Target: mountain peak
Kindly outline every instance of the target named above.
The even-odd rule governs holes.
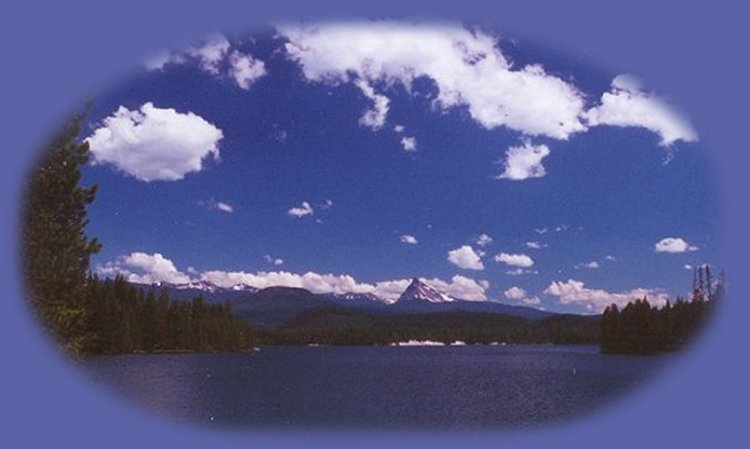
[[[398,298],[397,302],[406,301],[424,301],[434,303],[452,302],[456,300],[416,277],[413,278],[411,283]]]

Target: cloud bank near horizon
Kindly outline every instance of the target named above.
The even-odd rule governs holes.
[[[399,279],[370,283],[359,282],[352,275],[308,272],[301,274],[284,271],[262,271],[256,272],[213,270],[199,271],[187,269],[192,276],[177,269],[173,262],[160,253],[134,252],[128,255],[121,256],[112,261],[100,264],[95,267],[97,273],[109,277],[120,275],[130,282],[142,284],[157,284],[161,283],[182,284],[199,281],[206,281],[222,288],[232,288],[238,286],[248,286],[260,289],[276,286],[303,288],[318,294],[345,294],[349,293],[374,295],[388,302],[395,301],[407,287],[411,283],[411,279]],[[424,278],[424,282],[455,298],[470,301],[488,301],[486,293],[490,286],[489,281],[477,280],[455,274],[449,281],[438,278]],[[276,265],[283,265],[283,260],[268,256],[264,259]]]

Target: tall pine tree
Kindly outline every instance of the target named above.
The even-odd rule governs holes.
[[[81,176],[80,167],[89,160],[89,143],[77,141],[84,117],[81,113],[63,127],[44,150],[38,162],[28,177],[26,205],[22,233],[22,247],[25,279],[29,297],[43,324],[70,351],[77,354],[85,343],[86,336],[85,321],[85,304],[87,276],[89,269],[89,257],[99,251],[101,246],[96,239],[89,239],[84,232],[87,222],[86,206],[94,201],[97,186],[85,187],[80,186]]]

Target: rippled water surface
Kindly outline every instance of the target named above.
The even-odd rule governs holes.
[[[97,382],[107,384],[144,406],[184,421],[245,428],[288,426],[292,427],[359,428],[486,428],[535,426],[586,414],[647,380],[669,357],[637,357],[602,355],[595,346],[517,345],[510,346],[406,347],[265,347],[253,353],[229,354],[175,354],[104,356],[87,359],[84,366]]]

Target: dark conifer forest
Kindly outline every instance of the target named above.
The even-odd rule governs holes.
[[[71,354],[180,350],[189,351],[232,351],[251,348],[250,330],[245,321],[235,317],[227,304],[207,304],[199,297],[191,301],[170,301],[167,292],[144,291],[129,284],[121,277],[102,281],[90,275],[89,258],[101,249],[100,241],[86,237],[85,228],[88,222],[86,208],[95,198],[98,186],[82,187],[80,167],[89,160],[88,144],[77,140],[84,117],[80,114],[64,126],[51,141],[28,176],[26,203],[23,218],[21,247],[27,296],[42,325],[61,346]]]
[[[621,310],[615,305],[609,306],[602,315],[601,349],[603,353],[638,354],[652,354],[675,351],[685,346],[699,331],[708,320],[713,310],[721,300],[724,293],[724,283],[722,275],[715,283],[709,266],[696,267],[692,298],[688,301],[678,298],[674,305],[668,303],[661,308],[650,305],[646,298],[628,304]]]
[[[95,200],[97,185],[82,187],[80,167],[89,160],[88,143],[77,141],[84,116],[80,115],[66,125],[43,152],[40,159],[28,177],[26,206],[24,211],[21,248],[27,296],[42,325],[65,350],[73,355],[176,351],[210,352],[247,350],[258,344],[324,344],[347,345],[384,344],[407,340],[460,341],[467,343],[549,343],[600,344],[602,353],[651,354],[679,350],[694,336],[723,296],[724,284],[722,277],[715,281],[708,266],[696,269],[691,301],[680,299],[661,308],[651,306],[645,298],[627,305],[621,310],[614,304],[598,316],[554,315],[536,320],[502,313],[464,312],[458,311],[434,313],[380,313],[332,304],[300,312],[282,324],[271,327],[250,326],[247,319],[234,313],[229,302],[207,302],[200,295],[191,299],[171,299],[168,290],[131,284],[125,278],[101,279],[91,274],[89,259],[102,248],[99,241],[86,235],[87,216],[86,207]]]

